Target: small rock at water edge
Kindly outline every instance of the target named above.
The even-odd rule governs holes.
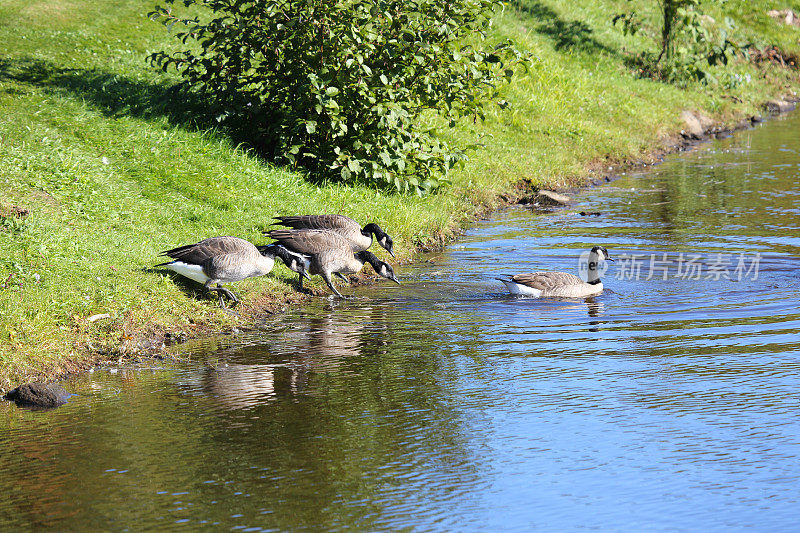
[[[690,111],[686,110],[681,113],[680,117],[683,121],[685,125],[685,130],[681,131],[683,135],[688,138],[698,139],[702,139],[705,135],[706,128],[704,126],[704,122],[709,127],[714,123],[705,117],[703,117],[701,121],[701,116],[696,115]]]
[[[794,103],[781,100],[773,100],[765,103],[764,108],[771,113],[786,113],[791,111],[795,109],[796,105]]]
[[[566,205],[570,203],[570,198],[567,196],[553,191],[545,190],[539,190],[537,194],[539,200],[545,203],[549,204]]]
[[[62,387],[56,384],[28,383],[14,389],[7,393],[5,399],[13,401],[19,406],[37,407],[46,408],[53,408],[65,404],[69,395]]]

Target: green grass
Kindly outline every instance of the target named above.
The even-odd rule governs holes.
[[[653,45],[641,36],[624,37],[610,25],[610,13],[623,9],[627,2],[521,0],[498,18],[497,37],[509,36],[535,55],[531,68],[506,90],[513,109],[491,114],[486,124],[464,124],[446,136],[486,145],[452,176],[452,186],[431,197],[397,196],[366,187],[318,186],[298,174],[263,161],[222,132],[208,130],[195,123],[191,103],[178,100],[167,89],[174,79],[150,68],[144,60],[148,52],[176,45],[163,27],[146,19],[151,1],[7,1],[0,5],[0,388],[37,372],[52,372],[99,349],[114,351],[128,338],[162,328],[224,327],[237,320],[221,311],[193,285],[152,270],[158,251],[214,235],[237,235],[261,244],[261,232],[277,214],[340,212],[363,221],[377,221],[390,232],[402,257],[409,258],[415,246],[437,242],[522,180],[548,187],[573,184],[592,164],[636,159],[667,142],[681,126],[678,116],[682,109],[697,109],[724,121],[757,111],[760,102],[798,87],[798,72],[737,62],[729,71],[751,75],[753,82],[723,94],[698,85],[684,89],[637,77],[628,65],[628,52]],[[786,7],[775,2],[730,1],[725,8],[738,21],[741,37],[798,54],[798,30],[780,26],[766,16],[767,9]],[[236,284],[245,316],[293,292],[288,270],[277,266],[276,274]],[[22,219],[5,215],[12,205],[25,206],[31,213]],[[114,318],[89,324],[87,316],[108,312]]]

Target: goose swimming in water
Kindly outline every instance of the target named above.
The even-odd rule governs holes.
[[[584,298],[599,294],[603,291],[603,287],[598,266],[604,260],[613,261],[609,256],[605,247],[595,245],[588,254],[588,261],[587,282],[574,275],[563,272],[540,272],[512,275],[505,278],[495,278],[504,283],[511,294],[538,297]]]
[[[310,274],[317,274],[323,277],[330,290],[340,297],[344,296],[332,285],[331,275],[342,277],[346,274],[357,274],[363,267],[364,263],[370,263],[376,273],[399,284],[391,266],[377,258],[374,254],[364,249],[354,254],[352,250],[351,242],[337,233],[327,230],[271,230],[265,234],[276,240],[289,251],[307,256],[305,267]],[[302,277],[299,282],[302,288]]]
[[[235,282],[251,277],[261,276],[270,272],[273,268],[276,257],[280,258],[290,269],[308,278],[304,265],[303,258],[279,245],[257,246],[242,238],[227,236],[207,238],[197,243],[178,247],[163,252],[159,255],[170,257],[173,261],[156,265],[158,267],[164,267],[204,285],[209,292],[217,292],[220,307],[225,308],[223,294],[236,304],[240,301],[229,289],[222,287],[223,283]],[[216,283],[217,287],[211,287]]]
[[[376,223],[370,223],[361,228],[357,221],[344,215],[332,214],[324,215],[284,216],[275,217],[279,222],[272,224],[298,229],[328,230],[337,233],[351,242],[351,246],[354,253],[366,250],[371,246],[374,237],[378,244],[388,251],[393,258],[393,240]]]

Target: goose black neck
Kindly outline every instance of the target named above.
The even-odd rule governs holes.
[[[596,285],[601,283],[600,275],[601,257],[596,251],[592,250],[589,255],[587,278],[587,283],[591,285]]]
[[[374,234],[375,238],[380,239],[384,233],[382,229],[378,225],[374,223],[369,223],[362,228],[361,232],[363,235],[368,237]]]
[[[264,256],[273,259],[277,257],[285,261],[290,258],[290,254],[283,246],[276,244],[269,244],[271,245],[257,246],[258,251]]]
[[[356,259],[362,263],[368,262],[376,271],[380,268],[381,260],[371,252],[367,250],[359,252],[355,254]]]

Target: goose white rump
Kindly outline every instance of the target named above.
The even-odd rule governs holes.
[[[174,261],[163,265],[164,267],[173,271],[183,276],[201,284],[205,284],[210,278],[205,273],[202,265],[186,263],[182,261]]]

